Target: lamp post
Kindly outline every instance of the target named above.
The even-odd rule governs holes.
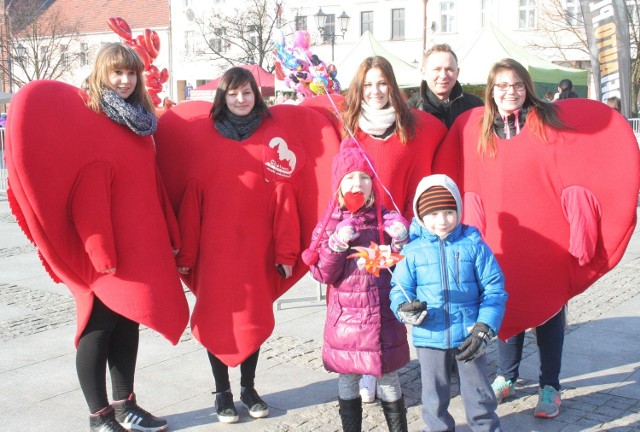
[[[327,15],[320,8],[318,12],[314,16],[318,30],[323,38],[330,38],[331,44],[332,53],[331,60],[334,61],[334,55],[335,37],[343,37],[347,30],[349,24],[350,18],[343,10],[342,14],[338,18],[341,35],[335,33],[335,23],[334,26],[334,30],[332,33],[328,33],[325,26],[326,26]]]

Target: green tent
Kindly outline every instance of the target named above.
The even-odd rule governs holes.
[[[504,58],[513,58],[525,66],[531,75],[535,86],[537,95],[542,98],[546,92],[556,93],[558,84],[563,79],[568,78],[573,82],[574,90],[582,97],[587,97],[588,91],[588,72],[584,70],[563,67],[539,58],[500,31],[492,23],[488,23],[476,38],[463,46],[455,50],[458,57],[460,69],[459,82],[464,85],[482,85],[486,84],[488,74],[493,64]]]

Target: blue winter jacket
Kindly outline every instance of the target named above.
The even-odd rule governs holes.
[[[402,302],[415,300],[426,301],[428,314],[420,326],[413,326],[412,334],[414,346],[444,349],[456,348],[461,345],[476,322],[484,322],[497,334],[504,315],[507,296],[504,286],[504,276],[493,253],[483,241],[478,230],[473,227],[460,224],[443,240],[430,232],[414,217],[410,229],[410,243],[405,246],[402,253],[406,258],[397,264],[393,273],[390,296],[392,312],[398,317],[397,311]]]

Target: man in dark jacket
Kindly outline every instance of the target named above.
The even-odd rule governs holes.
[[[457,80],[459,69],[456,55],[448,44],[438,44],[430,48],[425,54],[423,60],[423,71],[425,79],[421,82],[420,91],[411,96],[406,103],[411,107],[425,111],[437,117],[449,128],[453,123],[456,117],[465,111],[478,106],[483,106],[483,100],[469,93],[464,93],[461,85]]]

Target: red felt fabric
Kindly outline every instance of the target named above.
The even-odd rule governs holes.
[[[188,321],[189,310],[175,266],[172,249],[180,246],[175,216],[166,210],[163,185],[158,182],[152,137],[138,137],[128,128],[92,111],[84,105],[84,92],[74,87],[57,81],[34,81],[23,87],[13,98],[6,133],[6,156],[11,195],[11,206],[28,236],[32,239],[52,276],[68,286],[76,300],[77,310],[76,344],[88,320],[95,296],[115,312],[157,331],[173,343],[177,343]],[[115,267],[116,274],[103,274],[98,271]]]
[[[520,134],[509,140],[498,140],[497,157],[480,157],[476,151],[484,107],[464,113],[452,127],[436,156],[434,171],[445,172],[455,179],[464,195],[463,221],[479,227],[486,241],[495,253],[504,272],[509,297],[506,314],[499,336],[504,339],[541,324],[556,314],[569,299],[581,293],[617,264],[622,257],[636,224],[636,210],[640,178],[640,158],[637,141],[626,120],[603,103],[584,99],[568,99],[558,103],[562,120],[570,127],[567,131],[547,130],[547,142],[543,142],[525,125]]]
[[[328,179],[333,155],[338,151],[340,139],[329,121],[313,110],[290,105],[279,105],[271,108],[272,118],[266,119],[252,136],[241,142],[226,139],[216,131],[209,113],[212,105],[207,102],[196,101],[180,104],[161,117],[157,134],[158,162],[172,202],[178,214],[184,245],[178,257],[178,265],[193,268],[185,280],[197,297],[191,319],[192,333],[205,347],[227,365],[236,366],[257,350],[272,333],[274,326],[273,302],[301,278],[308,270],[299,256],[310,240],[312,231],[323,212],[331,193]],[[283,280],[275,268],[276,262],[295,265],[293,277]],[[283,142],[295,158],[288,152],[278,153],[285,147],[269,145]]]

